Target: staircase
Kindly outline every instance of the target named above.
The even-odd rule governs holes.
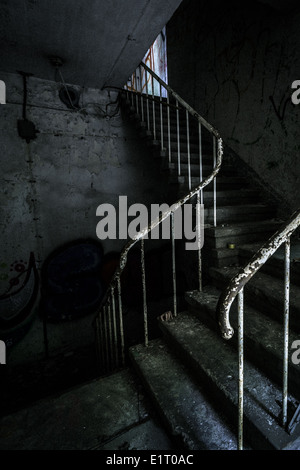
[[[220,337],[215,317],[217,303],[221,292],[220,288],[224,286],[236,268],[211,268],[212,282],[201,291],[186,292],[187,311],[180,312],[176,318],[166,322],[158,321],[163,336],[150,342],[149,347],[138,345],[130,349],[130,356],[133,364],[153,402],[172,436],[176,437],[179,445],[190,449],[229,450],[237,448],[236,438],[237,428],[238,405],[237,385],[238,381],[237,344],[236,338],[228,343]],[[300,449],[300,430],[298,425],[292,434],[288,434],[281,426],[282,380],[282,349],[283,341],[282,326],[278,318],[281,296],[276,287],[280,281],[272,276],[262,273],[259,280],[249,284],[249,297],[245,306],[245,402],[244,417],[245,449]],[[299,366],[289,362],[289,421],[295,412],[300,400],[300,373]],[[292,285],[292,310],[298,320],[298,328],[292,328],[290,332],[291,343],[299,338],[299,328],[300,300],[296,285]],[[274,305],[266,307],[260,300],[266,295],[266,286],[273,295]],[[237,330],[237,311],[234,307],[232,324]]]
[[[231,155],[229,159],[225,154],[216,182],[216,216],[217,224],[214,224],[214,180],[207,186],[203,194],[205,232],[204,236],[205,242],[202,252],[203,261],[205,266],[221,267],[239,263],[239,246],[246,244],[265,241],[281,226],[283,221],[277,218],[277,208],[275,203],[266,202],[266,197],[261,188],[240,169],[242,163]],[[170,110],[170,146],[172,151],[168,155],[168,149],[160,147],[161,130],[156,130],[156,138],[154,138],[152,129],[153,123],[153,118],[150,113],[150,129],[147,129],[147,123],[141,120],[141,112],[137,113],[135,93],[127,92],[121,93],[121,101],[123,110],[130,118],[141,138],[147,145],[153,149],[153,158],[160,160],[161,172],[167,173],[169,184],[168,201],[169,205],[182,197],[199,184],[201,180],[211,174],[213,167],[213,152],[211,136],[202,132],[202,169],[199,163],[199,137],[196,123],[190,123],[190,156],[187,151],[187,138],[185,124],[185,115],[183,111],[179,112],[180,150],[180,175],[178,168],[177,116],[174,103]],[[160,118],[160,97],[154,97],[155,106],[156,126]],[[163,129],[165,144],[168,145],[166,136],[168,131],[167,125],[163,124]],[[163,118],[165,124],[167,119],[165,108]],[[161,101],[166,102],[162,97]]]
[[[207,274],[200,289],[192,290],[185,294],[186,309],[167,320],[158,319],[161,336],[150,341],[147,345],[137,345],[130,348],[130,359],[165,426],[180,448],[192,449],[227,450],[237,449],[238,417],[239,398],[238,393],[238,376],[237,335],[230,342],[222,339],[216,319],[216,309],[222,291],[229,282],[257,251],[284,223],[277,218],[276,204],[266,203],[261,189],[240,171],[238,161],[224,157],[218,176],[205,189],[201,195],[204,204],[205,242],[202,252],[202,262]],[[286,427],[282,425],[282,376],[284,289],[284,254],[282,248],[264,264],[259,273],[250,280],[245,291],[245,356],[243,428],[245,449],[300,449],[299,403],[300,399],[300,366],[292,362],[289,353],[289,386]],[[149,113],[148,122],[141,118],[141,107],[136,106],[138,94],[127,90],[121,95],[122,104],[141,136],[153,150],[153,157],[161,160],[161,171],[169,173],[170,200],[181,198],[212,172],[214,165],[213,151],[208,135],[202,136],[201,165],[199,161],[199,137],[197,126],[190,125],[187,136],[184,110],[178,111],[178,102],[168,100],[167,106],[162,108],[161,103],[166,99],[152,96],[153,114]],[[291,254],[290,293],[290,324],[289,339],[290,345],[299,339],[300,327],[300,294],[299,287],[300,271],[299,264],[300,244],[294,236]],[[235,301],[232,309],[231,324],[238,331],[238,309]],[[163,119],[164,124],[153,133],[152,126]],[[161,135],[165,141],[161,146]]]
[[[241,172],[239,162],[233,157],[223,156],[223,149],[217,132],[174,93],[166,99],[126,90],[121,93],[122,105],[143,139],[153,150],[153,155],[161,164],[161,171],[169,175],[168,204],[204,203],[204,247],[189,254],[171,240],[172,250],[173,300],[170,312],[156,311],[160,335],[148,338],[147,285],[145,274],[144,237],[146,232],[140,233],[123,248],[119,264],[95,318],[96,345],[100,379],[2,419],[2,448],[49,448],[49,441],[54,438],[54,448],[124,449],[124,442],[117,441],[125,434],[127,439],[135,428],[135,438],[143,436],[142,449],[161,450],[157,442],[158,427],[148,418],[149,402],[152,416],[159,418],[164,431],[162,441],[172,450],[300,450],[300,291],[300,243],[295,230],[300,224],[300,211],[293,215],[291,225],[277,218],[276,205],[265,200],[260,188]],[[121,276],[126,265],[128,252],[137,243],[141,244],[141,270],[145,343],[131,346],[127,352],[123,325],[124,287]],[[183,307],[177,302],[176,271],[179,256],[179,264],[187,264],[193,281],[185,293]],[[239,297],[232,304],[230,318],[234,333],[230,340],[224,339],[223,325],[229,319],[221,316],[229,311],[228,293]],[[151,424],[152,441],[148,438],[145,426]],[[288,364],[288,376],[284,374]],[[287,329],[289,346],[287,350]]]

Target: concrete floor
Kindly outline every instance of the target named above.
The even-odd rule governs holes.
[[[129,370],[123,370],[117,373],[74,388],[62,394],[41,400],[31,406],[4,417],[0,418],[0,450],[6,450],[151,450],[169,450],[174,449],[168,437],[151,412],[145,398],[142,394],[140,386]]]

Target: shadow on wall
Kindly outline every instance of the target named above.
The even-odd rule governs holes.
[[[17,286],[10,285],[9,291],[0,297],[0,339],[4,340],[9,348],[17,343],[27,334],[36,315],[35,303],[38,295],[39,286],[41,282],[41,294],[39,308],[39,313],[45,324],[72,321],[90,314],[96,313],[117,267],[119,266],[120,252],[111,252],[104,255],[103,248],[99,242],[91,239],[79,239],[62,246],[49,255],[42,268],[40,282],[33,252],[31,253],[27,268],[19,273]],[[164,298],[172,296],[173,279],[172,274],[172,256],[171,249],[167,244],[162,246],[148,250],[145,255],[147,302],[157,302]],[[143,297],[141,267],[141,254],[139,249],[132,249],[128,255],[127,263],[121,277],[122,299],[125,314],[133,310],[138,319],[142,319],[141,313],[143,309]],[[182,295],[186,287],[186,283],[180,274],[179,268],[177,273],[178,295]]]
[[[75,240],[63,246],[52,252],[45,262],[42,268],[42,285],[41,292],[40,313],[44,319],[50,322],[56,322],[72,320],[94,312],[99,305],[103,296],[104,292],[103,284],[101,280],[101,273],[103,261],[103,249],[100,243],[90,239],[84,240]]]

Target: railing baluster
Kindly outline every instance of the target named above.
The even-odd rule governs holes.
[[[201,293],[202,289],[202,252],[201,247],[202,249],[201,242],[201,206],[200,195],[200,191],[198,191],[197,196],[197,211],[196,220],[197,226],[196,226],[198,241],[198,276],[199,290]]]
[[[109,343],[109,349],[108,347],[109,354],[109,358],[110,370],[114,369],[113,368],[113,363],[112,344],[112,331],[111,312],[111,305],[109,301],[108,308],[108,325]]]
[[[100,332],[101,358],[101,365],[103,370],[105,370],[105,344],[104,333],[103,316],[104,310],[103,308],[100,312],[99,317],[99,326]]]
[[[170,123],[170,104],[169,93],[167,90],[167,113],[168,131],[168,141],[169,159],[170,164],[171,162],[171,140]]]
[[[118,366],[118,353],[117,334],[116,316],[115,305],[115,293],[114,288],[112,288],[111,293],[111,300],[112,310],[113,330],[113,337],[115,356],[115,364],[117,368]]]
[[[174,212],[172,212],[171,215],[171,229],[172,249],[172,269],[173,289],[173,303],[174,315],[176,318],[177,314],[177,294],[176,273],[176,260],[175,241],[174,220]]]
[[[176,100],[176,111],[177,129],[177,153],[178,159],[177,157],[178,163],[178,174],[180,177],[181,173],[181,164],[180,159],[181,161],[180,152],[180,130],[179,117],[179,113],[178,100]]]
[[[109,368],[109,362],[108,343],[107,318],[107,306],[105,306],[103,310],[104,315],[103,315],[104,337],[105,360],[104,370],[107,371]]]
[[[191,189],[191,173],[190,154],[190,141],[189,122],[189,113],[187,109],[186,111],[186,122],[187,140],[187,145],[188,163],[188,178],[189,192]]]
[[[164,149],[164,143],[163,126],[163,110],[162,93],[162,86],[163,85],[159,84],[160,88],[160,120],[161,138],[161,151],[165,150]]]
[[[152,105],[153,123],[153,137],[155,141],[156,139],[156,125],[155,108],[154,91],[154,80],[152,75],[151,74],[152,86]]]
[[[148,318],[147,307],[146,288],[146,284],[145,267],[144,246],[144,239],[141,239],[141,257],[142,277],[142,282],[143,298],[143,302],[144,322],[144,330],[145,346],[148,347]]]
[[[202,181],[203,175],[203,166],[202,147],[202,127],[200,121],[198,124],[199,143],[199,172],[200,182]],[[201,204],[203,204],[203,190],[201,190]]]
[[[120,340],[121,344],[121,363],[124,367],[125,363],[125,351],[124,338],[123,319],[122,304],[121,289],[121,285],[120,278],[118,278],[117,285],[118,297],[118,301],[119,321]]]
[[[216,199],[216,176],[213,181],[213,203],[214,221],[214,227],[216,227],[217,223],[217,218]],[[217,137],[213,136],[213,164],[214,168],[216,164],[216,138]]]
[[[99,328],[99,317],[96,317],[95,325],[96,343],[96,356],[97,364],[100,364],[101,362],[100,345]]]
[[[244,298],[243,287],[238,294],[238,356],[239,371],[238,378],[239,382],[238,389],[238,449],[243,451],[243,403],[244,381],[244,337],[243,339],[244,321],[243,317],[244,315]]]
[[[150,119],[149,102],[149,93],[148,84],[148,80],[147,75],[148,73],[145,69],[146,90],[146,95],[147,95],[146,99],[146,103],[147,119],[147,126],[149,132],[150,130]]]
[[[134,107],[134,100],[133,95],[134,95],[133,91],[134,87],[134,74],[132,74],[131,81],[131,104],[133,109]]]
[[[142,80],[142,68],[143,67],[139,66],[140,85],[140,95],[141,113],[141,119],[144,124],[144,107],[143,96],[143,92],[142,85],[143,87]]]
[[[285,428],[287,421],[287,410],[288,388],[288,365],[289,331],[289,305],[290,283],[290,238],[288,238],[285,243],[285,250],[284,273],[284,338],[283,371],[283,392],[282,415],[282,423]]]
[[[139,107],[138,90],[139,88],[138,83],[138,76],[136,71],[135,74],[135,81],[136,85],[135,87],[136,103],[136,114],[139,115]]]

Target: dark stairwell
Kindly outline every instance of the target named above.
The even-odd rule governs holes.
[[[142,339],[132,347],[120,335],[113,322],[115,314],[119,313],[118,282],[114,286],[113,296],[108,295],[108,302],[97,315],[96,326],[100,379],[7,417],[2,422],[4,433],[3,447],[46,448],[50,440],[54,448],[112,449],[116,450],[153,449],[229,450],[237,449],[238,419],[238,353],[237,299],[231,308],[231,323],[235,331],[233,338],[227,341],[222,338],[216,315],[218,300],[229,282],[271,236],[283,226],[287,217],[277,213],[277,201],[265,193],[263,187],[249,177],[248,169],[235,153],[225,145],[222,165],[217,177],[203,190],[204,214],[204,245],[201,251],[201,275],[199,280],[199,263],[198,252],[188,253],[176,240],[177,313],[175,317],[173,291],[165,304],[157,305],[151,318],[148,304],[149,334],[152,327],[155,332],[153,340],[150,334],[145,347]],[[282,425],[282,407],[284,280],[285,253],[283,244],[245,286],[244,365],[244,449],[299,449],[299,426],[292,427],[299,402],[299,364],[293,362],[291,347],[289,357],[288,417],[286,426]],[[147,97],[150,105],[149,126],[146,118],[141,119],[140,96],[124,91],[121,97],[124,107],[140,135],[153,151],[153,156],[161,165],[161,172],[169,177],[168,200],[170,204],[183,197],[204,178],[210,175],[216,162],[211,136],[202,128],[202,173],[200,178],[198,123],[190,119],[187,138],[186,109],[180,110],[179,120],[180,138],[180,176],[178,172],[178,153],[176,101],[170,102],[170,128],[171,160],[169,162],[168,143],[167,110],[163,109],[163,128],[160,124],[160,100],[155,97],[154,106],[157,127],[155,138],[153,134],[152,96]],[[299,336],[299,242],[296,231],[291,237],[290,294],[290,316],[289,345],[295,344]],[[17,437],[11,445],[11,429],[17,429]],[[35,429],[23,427],[25,420],[34,423]],[[122,349],[124,340],[126,360],[122,362]],[[167,308],[173,316],[161,317]],[[60,421],[65,424],[58,434],[57,425]],[[161,148],[161,131],[164,128],[164,142]],[[143,307],[140,311],[140,323],[143,323]],[[45,431],[44,440],[38,434]],[[122,284],[122,296],[126,295]],[[146,96],[143,100],[146,109]],[[197,194],[192,200],[194,205]]]
[[[185,292],[186,308],[173,319],[158,319],[162,337],[149,343],[148,347],[140,345],[130,349],[130,357],[138,374],[169,431],[183,447],[194,449],[236,449],[235,437],[237,418],[237,337],[227,344],[221,337],[216,319],[217,303],[222,291],[242,266],[246,264],[263,243],[282,226],[283,221],[276,217],[276,201],[270,201],[261,188],[240,170],[241,164],[236,156],[226,159],[226,148],[223,163],[217,178],[217,203],[216,216],[219,223],[214,227],[212,182],[204,192],[205,221],[203,260],[203,283],[202,289]],[[282,320],[284,289],[283,277],[284,269],[283,246],[263,267],[247,286],[245,310],[245,401],[244,422],[245,448],[269,449],[298,448],[298,433],[291,435],[283,429],[280,421],[282,398],[281,394],[283,337]],[[189,171],[192,188],[199,182],[198,133],[192,128],[190,135],[190,165],[181,162],[181,174],[178,176],[178,164],[168,162],[167,149],[156,149],[156,157],[162,160],[162,171],[169,172],[170,184],[180,197],[189,191]],[[291,322],[290,343],[297,341],[300,303],[298,288],[299,274],[297,259],[299,248],[297,238],[293,236],[290,295]],[[299,394],[299,367],[289,359],[289,378],[290,392],[288,406],[290,421],[298,406]],[[133,121],[149,144],[157,148],[159,142],[153,141],[153,134],[140,119],[130,93],[124,94],[124,104],[128,109]],[[177,140],[176,135],[176,111],[170,109],[171,157],[176,161]],[[203,177],[207,176],[211,170],[212,157],[209,153],[209,144],[202,139],[203,163]],[[180,142],[183,161],[186,156],[186,128],[182,125]],[[232,326],[237,330],[237,307],[234,304]],[[157,99],[155,116],[159,120],[159,99]],[[165,128],[165,140],[169,132]],[[184,123],[184,112],[180,119]],[[154,122],[150,118],[150,129]]]
[[[113,291],[109,290],[96,317],[96,341],[100,378],[2,419],[4,433],[3,448],[50,448],[69,448],[131,450],[137,449],[237,450],[238,375],[237,334],[229,341],[223,340],[216,317],[217,304],[222,292],[230,280],[272,234],[282,227],[284,221],[277,218],[276,203],[265,197],[260,187],[240,170],[238,156],[226,158],[229,151],[225,146],[221,168],[216,178],[216,190],[214,179],[203,189],[204,215],[204,245],[201,251],[201,264],[198,250],[187,253],[179,239],[175,243],[176,293],[160,302],[147,305],[147,270],[142,296],[137,281],[143,271],[135,277],[134,292],[128,283],[131,295],[138,297],[139,325],[143,326],[143,310],[146,304],[147,335],[143,341],[143,330],[138,333],[138,344],[132,345],[130,334],[138,317],[129,315],[127,324],[121,325],[120,320],[126,310],[125,321],[130,311],[126,305],[126,284],[112,283]],[[288,431],[282,425],[282,355],[283,335],[282,322],[284,282],[282,277],[284,260],[281,247],[249,282],[245,289],[245,348],[243,449],[299,449],[299,426]],[[153,149],[153,158],[161,164],[161,172],[169,178],[169,204],[181,198],[211,174],[220,156],[216,154],[209,132],[201,128],[201,151],[199,155],[199,128],[192,121],[186,126],[186,113],[175,101],[175,108],[170,107],[170,121],[161,106],[164,100],[125,91],[120,94],[124,109],[146,145]],[[300,274],[296,260],[299,252],[297,237],[292,236],[290,291],[290,344],[297,340],[299,332],[299,297],[298,286]],[[299,398],[299,367],[289,359],[288,426],[295,419]],[[145,105],[151,103],[149,120],[141,121],[140,104]],[[165,128],[163,148],[160,139],[160,118],[171,125]],[[231,316],[232,325],[237,332],[237,306],[235,301]],[[18,426],[19,430],[12,443],[7,429]],[[180,130],[180,175],[178,175],[178,143],[177,124]],[[60,418],[65,425],[54,440],[53,435]],[[25,418],[35,422],[35,429],[21,425]],[[166,142],[170,134],[171,163]],[[155,139],[153,135],[153,115],[157,125]],[[39,438],[42,428],[45,433],[44,439]],[[140,259],[135,266],[140,269]]]

